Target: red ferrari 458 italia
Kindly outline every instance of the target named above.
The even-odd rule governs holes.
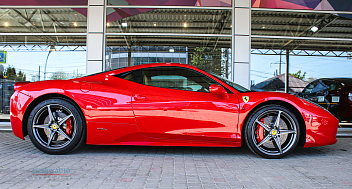
[[[217,75],[206,72],[189,65],[173,63],[155,63],[128,67],[70,80],[54,80],[29,83],[21,82],[16,83],[15,90],[10,102],[12,130],[15,135],[22,139],[28,134],[30,139],[39,150],[51,154],[64,154],[76,149],[83,144],[109,145],[182,146],[239,147],[245,143],[254,153],[267,158],[280,158],[286,156],[298,146],[309,147],[328,145],[336,143],[336,136],[338,125],[338,121],[331,113],[315,104],[289,94],[277,92],[253,92]]]

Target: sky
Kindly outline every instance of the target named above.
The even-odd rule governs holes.
[[[352,77],[352,60],[349,60],[345,57],[336,57],[290,56],[289,73],[296,73],[299,69],[302,73],[306,72],[306,78],[337,77]],[[85,74],[86,70],[86,51],[58,51],[50,53],[47,65],[47,78],[50,78],[52,72],[59,71],[63,71],[74,74],[80,73],[81,74]],[[44,67],[48,52],[12,51],[7,51],[7,63],[5,67],[10,66],[14,66],[17,71],[22,70],[27,76],[27,80],[31,81],[33,76],[38,74],[40,65],[41,80],[44,76]],[[279,55],[259,55],[251,54],[251,79],[256,84],[269,78],[274,76],[274,72],[279,69]],[[285,64],[282,64],[281,69],[283,74],[285,71]],[[282,55],[282,61],[285,61],[285,55]]]
[[[300,69],[302,73],[306,72],[305,78],[314,78],[316,79],[324,77],[328,78],[331,77],[352,77],[352,60],[347,60],[347,57],[334,57],[312,56],[290,56],[289,65],[289,73],[297,73]],[[264,80],[274,76],[274,72],[279,69],[279,64],[280,59],[279,55],[257,55],[251,54],[251,80],[255,80],[255,85]],[[285,73],[285,64],[281,64],[281,73]],[[285,62],[286,60],[286,56],[282,54],[282,61]]]

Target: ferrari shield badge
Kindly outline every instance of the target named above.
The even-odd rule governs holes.
[[[249,100],[249,96],[243,96],[242,98],[244,103],[247,103]]]

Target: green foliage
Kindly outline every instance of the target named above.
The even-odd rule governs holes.
[[[39,81],[39,74],[37,73],[35,74],[31,74],[31,82]]]
[[[311,82],[315,80],[316,80],[316,78],[310,77],[305,80],[310,83]]]
[[[11,80],[18,81],[26,81],[26,74],[25,76],[24,72],[20,71],[17,73],[16,74],[16,69],[13,67],[7,67],[5,71],[0,73],[0,78]]]
[[[301,77],[301,70],[300,70],[296,73],[290,73],[290,75],[292,75],[294,77],[298,78],[302,80],[304,80],[306,73],[305,71]]]
[[[71,74],[73,73],[68,73],[62,70],[58,70],[60,71],[53,72],[50,78],[52,80],[65,80],[74,78],[78,78],[83,76],[85,75],[81,73]]]
[[[69,74],[65,72],[60,70],[60,71],[53,72],[51,77],[49,78],[52,80],[65,80],[69,79]]]
[[[222,62],[221,55],[222,57],[221,48],[217,48],[213,50],[213,48],[203,47],[196,47],[191,55],[191,60],[189,64],[206,71],[215,73],[219,75],[224,75],[224,70],[225,70],[222,65]]]
[[[84,76],[84,74],[83,73],[80,73],[73,75],[72,79],[73,78],[79,78]]]

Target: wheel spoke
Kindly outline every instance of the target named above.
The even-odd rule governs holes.
[[[279,134],[277,135],[290,134],[296,134],[296,131],[294,130],[279,130]]]
[[[279,123],[282,110],[281,112],[279,109],[278,114],[278,115],[275,122],[274,127],[279,128]]]
[[[64,132],[60,129],[59,131],[58,129],[58,133],[62,135],[66,138],[71,141],[72,139]]]
[[[255,122],[259,124],[261,126],[267,131],[271,131],[270,130],[269,126],[268,126],[261,122],[257,120]]]
[[[62,119],[58,122],[59,127],[60,126],[65,122],[71,117],[74,115],[72,114],[71,114],[67,116]]]
[[[257,147],[259,147],[260,146],[271,138],[272,137],[268,134],[258,145],[257,143]]]
[[[41,125],[33,125],[34,128],[39,128],[46,129],[50,129],[49,125],[48,124],[45,124]]]
[[[282,150],[280,142],[278,138],[279,137],[273,137],[274,139],[274,143],[277,147],[279,150],[280,154],[282,154]]]
[[[47,147],[49,147],[52,140],[56,132],[57,131],[51,131],[47,144]]]
[[[50,120],[50,123],[54,122],[55,120],[54,116],[51,110],[50,105],[47,105],[48,109],[49,116]]]

